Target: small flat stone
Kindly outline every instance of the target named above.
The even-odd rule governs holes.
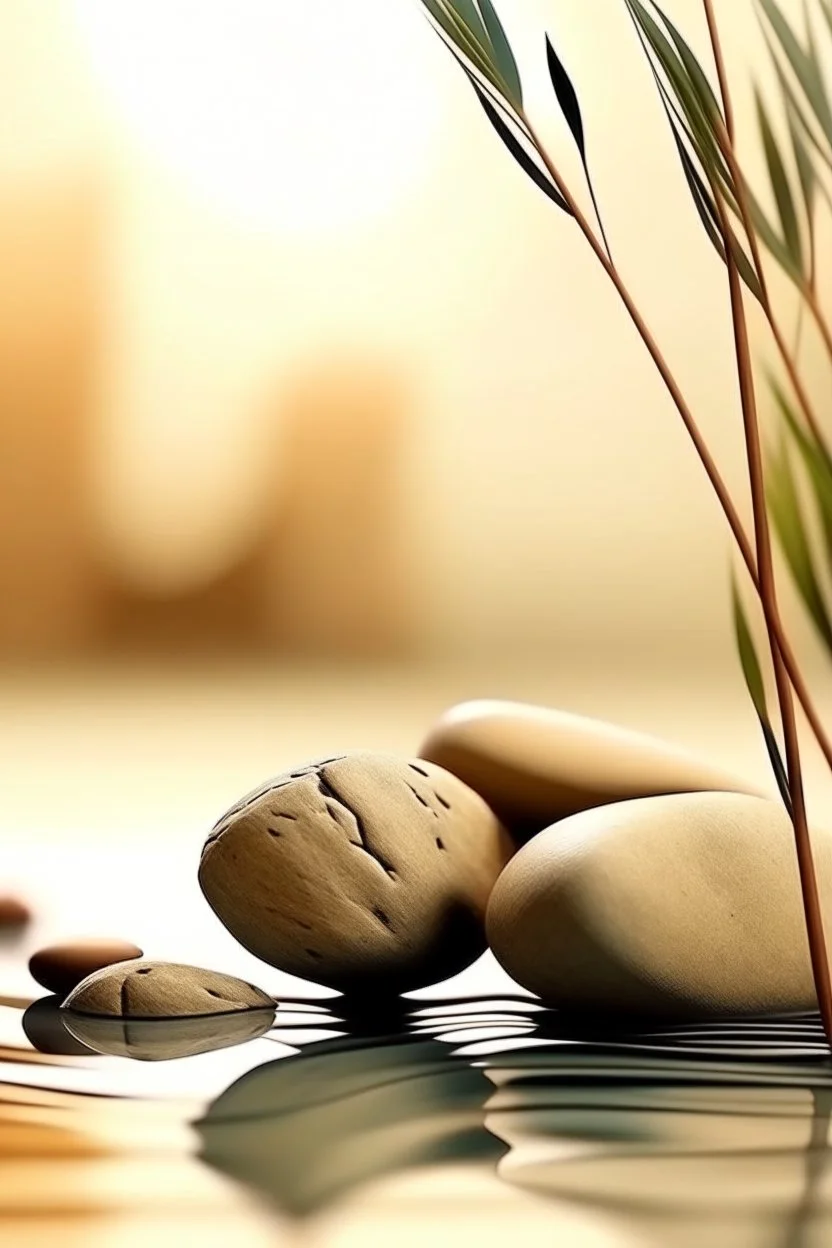
[[[645,798],[582,812],[539,834],[517,853],[498,881],[488,905],[487,928],[491,948],[504,969],[521,985],[558,1009],[692,1019],[805,1011],[816,1007],[792,825],[782,805],[758,798],[717,791]],[[826,930],[832,932],[832,835],[813,829],[812,841]]]
[[[143,951],[137,946],[124,940],[104,938],[91,938],[74,940],[45,947],[33,954],[29,962],[29,969],[33,978],[50,992],[64,996],[78,984],[92,973],[113,964],[143,957]]]
[[[556,821],[585,810],[615,802],[663,794],[716,790],[760,795],[755,787],[713,765],[659,739],[601,721],[550,708],[498,700],[482,700],[461,704],[446,711],[432,728],[419,750],[420,756],[448,770],[480,794],[519,841],[525,840]]]
[[[76,1013],[114,1018],[165,1019],[216,1015],[253,1010],[275,1009],[273,999],[251,984],[219,972],[186,965],[147,960],[132,960],[106,967],[87,977],[67,997],[63,1008]]]
[[[274,1024],[275,1010],[273,1005],[269,1008],[247,1010],[235,1013],[183,1018],[124,1019],[86,1015],[67,1010],[62,1011],[67,1030],[87,1051],[145,1061],[166,1061],[191,1056],[241,1044],[264,1035]]]
[[[13,895],[1,895],[0,900],[0,931],[21,928],[28,924],[32,917],[32,911],[28,904],[20,897]]]

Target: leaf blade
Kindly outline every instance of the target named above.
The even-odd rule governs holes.
[[[478,0],[483,20],[490,42],[495,61],[510,91],[510,98],[518,110],[522,109],[523,103],[522,83],[516,60],[502,24],[491,0]]]
[[[523,170],[546,196],[571,218],[572,213],[565,199],[544,173],[535,163],[512,132],[475,80],[469,74],[469,78],[490,123],[510,153]]]
[[[816,570],[810,542],[801,511],[797,488],[786,443],[782,439],[778,451],[769,456],[768,486],[767,495],[770,513],[791,575],[809,616],[828,650],[832,653],[832,625]]]
[[[760,92],[755,89],[755,99],[758,123],[768,170],[768,174],[775,200],[784,244],[797,272],[802,275],[804,271],[804,258],[801,232],[792,192],[785,166],[769,116]]]

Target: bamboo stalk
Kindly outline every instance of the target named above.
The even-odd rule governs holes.
[[[616,267],[607,255],[559,170],[549,156],[528,118],[522,114],[521,119],[546,169],[568,206],[579,228],[616,290],[657,369],[678,411],[721,506],[762,606],[767,623],[772,629],[788,675],[809,724],[828,765],[832,770],[832,745],[810,695],[783,627],[779,612],[763,600],[755,556],[730,494],[675,378],[660,348]]]
[[[789,680],[769,618],[778,614],[776,580],[774,573],[752,363],[741,281],[730,243],[730,229],[723,200],[719,195],[716,202],[725,245],[737,361],[753,512],[761,598],[771,607],[766,617],[770,648],[783,729],[796,849],[813,976],[826,1038],[832,1049],[832,987],[819,893],[805,805],[798,735]],[[730,89],[712,0],[703,0],[725,113],[725,124],[730,146],[734,149],[735,137]]]

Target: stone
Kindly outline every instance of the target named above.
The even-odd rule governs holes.
[[[556,821],[592,807],[631,799],[669,793],[715,790],[760,794],[756,787],[653,737],[595,720],[548,708],[506,701],[484,700],[464,703],[448,710],[432,728],[419,751],[421,757],[447,769],[479,793],[521,842]]]
[[[87,1051],[145,1061],[167,1061],[196,1055],[238,1045],[263,1036],[274,1025],[275,1009],[273,1002],[269,1008],[253,1009],[231,1013],[180,1018],[126,1019],[87,1015],[67,1010],[62,1011],[68,1031]]]
[[[514,849],[508,834],[481,798],[458,779],[430,763],[370,753],[357,753],[303,767],[274,779],[236,805],[220,821],[204,845],[198,877],[207,900],[233,936],[253,955],[286,972],[352,994],[391,995],[447,979],[473,962],[485,949],[484,918],[489,892]]]
[[[25,926],[31,921],[32,915],[31,909],[23,899],[14,895],[1,895],[0,900],[0,931],[16,930]]]
[[[29,970],[35,981],[52,993],[64,996],[92,973],[113,964],[143,957],[142,950],[130,942],[113,938],[90,938],[69,941],[41,948],[30,957]]]
[[[274,1000],[255,986],[223,973],[186,965],[147,960],[133,960],[106,967],[83,980],[64,1001],[63,1008],[74,1013],[117,1018],[148,1019],[165,1019],[226,1014],[240,1011],[274,1009]]]
[[[563,1009],[695,1019],[816,1009],[792,826],[782,806],[756,797],[724,793],[698,793],[638,799],[581,813],[540,834],[519,851],[496,884],[488,909],[487,928],[491,949],[509,975],[548,1004]],[[832,836],[813,831],[812,838],[827,931],[832,933]]]

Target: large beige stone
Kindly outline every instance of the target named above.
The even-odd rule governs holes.
[[[310,766],[275,779],[229,811],[206,842],[199,869],[199,881],[209,903],[232,934],[254,955],[285,971],[348,992],[400,992],[437,982],[463,969],[485,950],[484,918],[489,892],[513,850],[511,839],[482,799],[455,777],[428,763],[366,753],[358,753]]]
[[[499,962],[518,983],[559,1008],[698,1017],[807,1010],[816,1007],[791,823],[782,807],[764,799],[727,793],[700,793],[640,799],[583,812],[538,835],[515,856],[493,890],[487,917],[488,939]],[[827,932],[832,931],[832,837],[815,831],[813,844],[823,897]]]
[[[614,802],[667,793],[716,790],[756,793],[754,787],[714,766],[660,740],[604,722],[552,709],[507,701],[483,700],[461,704],[448,710],[432,728],[418,753],[450,771],[479,793],[513,832],[523,839],[562,818],[590,808]]]

